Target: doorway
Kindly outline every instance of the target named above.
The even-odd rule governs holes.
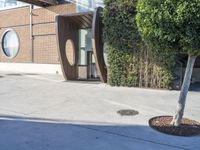
[[[79,59],[78,72],[79,76],[78,74],[79,79],[84,80],[100,80],[99,77],[97,70],[94,56],[92,46],[92,33],[91,29],[80,29],[79,32]]]

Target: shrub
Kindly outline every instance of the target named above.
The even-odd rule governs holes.
[[[145,45],[138,31],[136,20],[136,0],[123,0],[125,1],[117,0],[104,0],[105,8],[103,13],[104,33],[104,39],[108,46],[108,61],[109,65],[108,72],[108,84],[115,86],[137,86],[142,87],[165,88],[170,88],[173,78],[174,60],[174,56],[169,55],[164,53],[162,55],[155,52],[151,52],[149,48]],[[160,58],[154,59],[156,55],[160,55]],[[167,59],[168,63],[163,62],[163,59]]]

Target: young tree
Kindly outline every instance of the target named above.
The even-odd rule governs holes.
[[[185,73],[185,75],[177,107],[176,113],[173,118],[172,123],[175,126],[179,126],[183,117],[186,99],[190,84],[191,80],[192,73],[195,61],[198,55],[200,55],[200,0],[138,0],[137,7],[137,14],[136,18],[139,31],[143,38],[149,46],[153,49],[157,51],[163,51],[167,53],[183,53],[188,54],[188,61]]]

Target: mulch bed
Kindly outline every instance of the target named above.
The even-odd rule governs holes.
[[[149,125],[154,129],[160,132],[172,135],[181,136],[193,136],[200,135],[200,123],[196,121],[185,118],[182,119],[181,126],[177,127],[170,124],[173,118],[172,116],[158,116],[160,117],[155,117],[149,120]]]

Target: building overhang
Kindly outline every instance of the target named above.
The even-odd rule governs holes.
[[[56,5],[60,3],[56,0],[19,0],[19,1],[27,3],[34,5],[36,5],[42,7],[46,7]]]
[[[103,54],[103,41],[102,37],[103,31],[102,33],[103,28],[102,17],[101,18],[102,8],[100,7],[93,12],[87,12],[71,14],[64,15],[60,15],[56,17],[57,27],[57,36],[58,48],[58,52],[63,73],[64,76],[66,80],[76,80],[78,75],[77,71],[78,63],[79,49],[78,51],[79,39],[79,29],[84,29],[91,28],[92,30],[92,47],[96,62],[96,67],[100,75],[100,78],[102,82],[107,82],[107,70],[104,59]],[[66,56],[66,51],[69,51],[69,49],[66,49],[66,43],[68,40],[72,41],[74,46],[75,58],[75,63],[72,65],[70,64],[68,59]]]
[[[60,15],[56,17],[59,19],[61,19],[65,21],[66,22],[73,24],[79,29],[81,29],[92,28],[92,27],[94,12],[90,11],[92,12],[72,13],[74,14]]]

